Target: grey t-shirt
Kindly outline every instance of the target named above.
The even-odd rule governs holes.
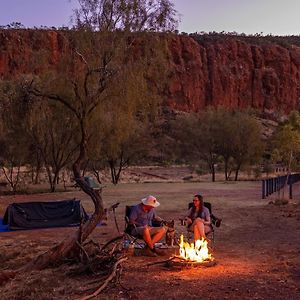
[[[142,204],[139,204],[132,207],[131,212],[129,218],[129,222],[132,223],[136,224],[136,226],[143,226],[147,225],[152,226],[152,220],[155,219],[156,214],[154,209],[152,209],[148,212],[145,212],[142,207]]]
[[[192,208],[189,209],[187,217],[188,216],[190,216],[192,220],[194,220],[198,217],[199,217],[202,219],[208,223],[212,222],[211,221],[209,209],[207,207],[203,207],[202,211],[200,215],[200,217],[196,211],[194,215],[190,215],[192,214]]]

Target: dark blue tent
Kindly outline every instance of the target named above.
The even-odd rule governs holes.
[[[3,220],[3,225],[7,225],[10,230],[54,227],[71,226],[79,225],[81,221],[85,221],[89,218],[79,200],[75,199],[70,200],[43,202],[37,202],[15,203],[9,205],[6,210]]]

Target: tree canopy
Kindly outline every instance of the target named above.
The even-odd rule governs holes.
[[[178,22],[178,17],[172,1],[166,0],[78,0],[79,8],[75,9],[73,19],[77,28],[83,28],[94,31],[112,31],[116,30],[136,32],[146,31],[173,31],[177,28]]]
[[[232,167],[235,171],[235,180],[238,180],[238,174],[242,166],[253,163],[258,163],[263,151],[263,144],[261,140],[261,131],[258,122],[248,112],[238,111],[228,111],[222,108],[208,108],[206,111],[192,115],[185,115],[178,118],[173,124],[173,134],[182,153],[188,154],[185,156],[187,161],[197,161],[201,160],[205,161],[212,175],[212,181],[215,181],[215,168],[223,162],[224,168],[225,180],[228,180]]]

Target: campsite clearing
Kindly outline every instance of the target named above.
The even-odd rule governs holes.
[[[294,185],[294,199],[284,206],[268,204],[276,195],[266,200],[261,199],[260,182],[243,182],[211,183],[206,182],[190,183],[164,183],[120,184],[116,186],[107,186],[102,193],[106,208],[116,202],[121,202],[116,212],[120,229],[124,229],[124,215],[125,205],[137,203],[144,196],[150,194],[157,196],[162,205],[156,210],[164,219],[175,219],[177,230],[184,231],[178,220],[185,212],[187,205],[193,195],[200,192],[213,206],[213,213],[223,219],[221,227],[216,229],[216,239],[214,253],[217,265],[209,268],[179,269],[166,268],[161,265],[146,266],[147,263],[161,260],[161,257],[131,257],[123,264],[124,268],[121,278],[121,284],[111,284],[96,299],[200,299],[281,299],[298,300],[300,293],[300,184]],[[70,275],[70,265],[59,265],[40,271],[34,271],[29,274],[20,274],[13,280],[0,287],[1,299],[74,299],[89,294],[87,283],[98,278],[93,275]],[[0,232],[0,254],[1,270],[18,268],[35,256],[61,240],[77,228],[67,227],[8,232]],[[7,196],[0,196],[0,217],[4,214],[6,207],[13,202],[44,201],[76,198],[81,199],[84,207],[88,213],[92,212],[93,205],[86,195],[78,190],[65,193]],[[109,214],[106,226],[98,226],[92,234],[92,239],[101,243],[118,234],[112,214]]]

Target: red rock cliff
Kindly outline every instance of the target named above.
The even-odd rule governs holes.
[[[168,85],[163,93],[167,105],[177,110],[198,111],[209,105],[216,106],[220,105],[228,107],[252,107],[264,112],[287,112],[293,109],[300,110],[300,47],[296,43],[286,43],[282,46],[278,43],[261,37],[258,43],[250,39],[231,36],[212,38],[181,36],[174,36],[170,38],[168,63],[169,69],[169,78]],[[55,67],[67,42],[63,36],[57,31],[11,30],[1,30],[0,35],[0,79],[11,78],[26,73],[39,73],[46,69]],[[40,64],[35,63],[39,60]]]
[[[260,38],[260,45],[235,37],[228,37],[196,41],[188,37],[178,37],[173,39],[170,45],[172,56],[170,63],[172,73],[168,95],[168,104],[174,108],[187,110],[191,109],[198,110],[208,105],[232,107],[252,107],[264,112],[287,112],[293,109],[300,110],[300,47],[293,45],[281,46],[264,38]]]

